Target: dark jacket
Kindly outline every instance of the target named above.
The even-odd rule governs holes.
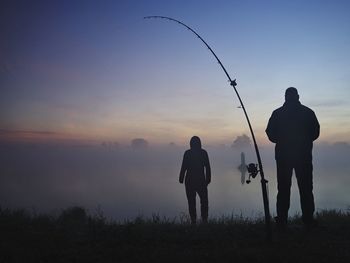
[[[283,106],[275,110],[270,117],[266,131],[268,137],[270,141],[276,143],[275,150],[275,158],[279,161],[297,162],[304,161],[312,161],[312,155],[313,141],[319,137],[320,128],[319,123],[314,112],[310,109],[302,104],[298,101],[293,101],[289,102],[285,102]]]
[[[181,168],[180,173],[179,180],[181,183],[185,180],[185,184],[188,185],[198,186],[205,185],[209,184],[211,180],[211,171],[208,154],[205,150],[201,148],[201,144],[199,139],[195,140],[191,140],[191,149],[187,150],[184,154]]]

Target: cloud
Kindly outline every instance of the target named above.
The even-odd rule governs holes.
[[[0,136],[3,135],[44,135],[49,136],[53,135],[57,135],[60,133],[49,131],[45,131],[27,130],[16,130],[0,129]]]
[[[0,129],[0,143],[17,143],[44,144],[48,145],[49,144],[56,144],[76,146],[79,145],[88,145],[95,144],[96,141],[86,138],[75,135],[58,132],[53,131],[37,130],[18,130],[4,129]]]
[[[345,148],[349,149],[350,148],[350,144],[348,142],[340,141],[339,142],[335,142],[333,145],[334,147]]]
[[[327,100],[315,102],[312,102],[308,104],[311,107],[328,107],[326,108],[332,107],[336,107],[344,105],[345,105],[348,103],[344,100],[338,100],[332,99],[334,100]]]

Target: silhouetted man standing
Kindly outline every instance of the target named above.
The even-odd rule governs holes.
[[[302,213],[302,219],[307,228],[314,224],[313,214],[315,210],[313,192],[313,176],[312,155],[313,141],[319,137],[320,126],[314,112],[310,109],[299,102],[299,97],[297,89],[290,87],[285,91],[285,102],[282,107],[275,110],[269,120],[266,132],[270,141],[276,143],[275,150],[275,156],[277,167],[277,184],[278,189],[277,200],[277,222],[278,226],[283,228],[287,225],[288,212],[290,204],[290,195],[292,171],[294,169],[296,176],[299,190]]]
[[[179,183],[183,183],[185,179],[186,196],[188,200],[189,212],[192,224],[196,224],[196,194],[198,194],[200,198],[201,210],[201,214],[202,222],[207,222],[208,214],[208,193],[207,186],[211,180],[211,170],[208,155],[206,151],[201,147],[201,142],[199,137],[193,136],[190,141],[190,149],[185,152],[183,158],[179,179]]]

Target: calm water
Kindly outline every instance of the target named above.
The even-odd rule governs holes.
[[[77,205],[86,207],[93,214],[99,206],[107,217],[121,220],[139,215],[149,216],[155,213],[173,218],[188,210],[184,186],[178,183],[178,176],[184,148],[174,146],[152,149],[137,150],[125,147],[113,148],[98,146],[78,147],[68,146],[2,145],[0,149],[0,203],[2,207],[34,209],[39,212],[59,213],[62,208]],[[226,214],[240,214],[251,217],[260,216],[263,212],[261,186],[258,177],[248,186],[238,169],[241,159],[241,151],[245,151],[247,163],[256,159],[251,149],[233,149],[229,147],[207,147],[213,171],[212,182],[209,186],[209,212],[211,217]],[[350,146],[344,143],[335,145],[316,145],[314,152],[314,192],[317,209],[334,208],[347,210],[350,206],[350,195],[348,190],[350,183]],[[272,148],[261,148],[265,174],[269,182],[270,211],[275,215],[276,190],[275,167]],[[294,176],[293,181],[291,203],[291,215],[300,211],[299,197]]]

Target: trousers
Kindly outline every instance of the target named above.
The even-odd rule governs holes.
[[[285,161],[281,161],[277,160],[277,186],[278,190],[277,199],[277,214],[279,222],[283,223],[287,222],[288,215],[288,211],[290,206],[290,192],[292,181],[291,181],[293,169],[294,169],[296,176],[299,191],[301,208],[302,212],[302,219],[305,224],[310,223],[313,219],[313,214],[315,209],[313,191],[313,167],[311,161],[307,162],[300,162],[290,163]]]
[[[186,196],[187,196],[189,212],[191,220],[192,223],[196,223],[197,214],[196,211],[196,195],[197,193],[200,199],[201,217],[203,222],[206,222],[208,217],[208,192],[206,184],[202,183],[204,184],[186,184]]]

